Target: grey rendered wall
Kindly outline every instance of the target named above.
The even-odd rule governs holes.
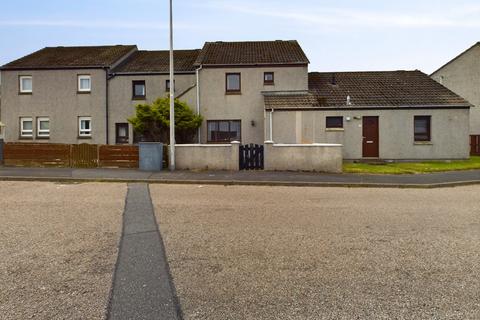
[[[477,45],[432,75],[432,78],[443,85],[464,98],[476,107],[471,108],[470,123],[470,133],[476,135],[480,135],[480,46]]]
[[[336,143],[344,145],[343,154],[344,159],[362,159],[362,116],[379,116],[379,146],[380,158],[385,159],[405,160],[428,159],[467,159],[469,155],[469,132],[468,127],[469,109],[436,109],[434,110],[389,110],[329,111],[277,111],[273,113],[273,142],[278,143]],[[430,143],[414,143],[413,124],[415,115],[428,115],[432,117],[431,129],[432,139]],[[344,129],[326,129],[325,116],[344,116]],[[345,120],[349,117],[350,121]]]
[[[320,144],[298,144],[288,145],[274,144],[270,142],[265,142],[265,170],[277,171],[304,171],[319,172],[338,173],[342,172],[342,146],[334,144],[330,145]]]
[[[264,114],[264,99],[261,93],[263,91],[296,90],[308,90],[308,70],[307,66],[298,66],[294,67],[278,67],[270,68],[266,67],[246,68],[205,68],[200,71],[200,112],[205,119],[201,132],[202,143],[207,143],[207,135],[206,120],[241,120],[241,125],[242,143],[262,143],[265,139]],[[225,91],[225,77],[226,73],[241,73],[241,95],[227,95]],[[275,72],[275,85],[264,86],[263,79],[264,72]]]
[[[52,70],[44,71],[40,70],[22,71],[2,71],[2,100],[1,119],[6,125],[6,134],[5,141],[10,142],[25,141],[19,139],[19,117],[32,117],[34,121],[34,129],[36,129],[35,118],[40,117],[50,117],[50,136],[48,140],[34,138],[27,141],[58,143],[105,143],[106,76],[105,71],[101,69],[86,69],[84,70]],[[92,139],[78,139],[78,120],[79,116],[92,116]],[[92,91],[88,94],[77,94],[77,78],[78,74],[90,74],[92,79]],[[19,75],[31,75],[33,79],[33,93],[29,95],[19,95]]]
[[[110,114],[109,125],[111,134],[109,140],[109,144],[115,144],[115,123],[124,123],[135,114],[135,105],[145,103],[151,103],[158,98],[167,96],[169,94],[166,90],[165,85],[166,80],[169,79],[169,75],[118,75],[110,80],[109,85],[109,104]],[[177,96],[195,84],[196,78],[194,74],[182,74],[175,76],[175,83],[176,87],[175,92]],[[133,91],[132,86],[132,81],[145,80],[146,88],[146,100],[132,100]],[[195,112],[196,108],[196,88],[192,88],[187,94],[183,96],[180,100],[185,101]],[[133,130],[131,125],[129,125],[129,133],[130,143],[133,143]]]
[[[206,145],[204,144],[176,145],[176,159],[175,164],[177,169],[184,170],[220,170],[239,171],[239,150],[240,142],[233,142],[230,144],[223,144],[219,145],[211,144]]]

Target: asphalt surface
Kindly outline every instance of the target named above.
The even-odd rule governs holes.
[[[313,188],[189,185],[157,185],[150,187],[157,217],[165,244],[168,259],[185,319],[433,319],[480,319],[480,186],[437,189]]]
[[[18,179],[35,180],[49,179],[82,180],[89,181],[93,180],[162,183],[188,183],[245,184],[300,185],[320,185],[375,186],[412,186],[447,186],[467,184],[480,184],[480,170],[446,172],[426,174],[386,175],[342,174],[330,174],[298,172],[241,171],[237,172],[219,171],[215,172],[205,171],[198,172],[182,171],[143,172],[138,170],[118,169],[82,169],[60,168],[32,168],[0,167],[0,180]]]
[[[126,190],[125,184],[69,184],[30,182],[0,182],[0,319],[104,319],[106,310],[121,231],[123,209]]]
[[[162,240],[158,228],[154,214],[149,192],[148,185],[144,184],[129,184],[124,214],[123,231],[114,279],[111,300],[107,317],[109,319],[121,320],[134,319],[169,319],[173,320],[181,318],[180,311],[176,298],[175,291],[169,272]]]

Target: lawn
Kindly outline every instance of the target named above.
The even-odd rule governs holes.
[[[344,163],[343,168],[344,173],[354,173],[377,174],[415,174],[439,172],[452,171],[467,170],[480,169],[480,157],[476,156],[468,160],[450,161],[431,161],[423,162],[401,163],[385,163],[379,164],[357,163]]]

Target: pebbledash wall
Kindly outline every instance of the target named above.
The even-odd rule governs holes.
[[[150,104],[158,98],[168,96],[169,92],[166,89],[166,82],[169,78],[169,74],[119,74],[110,79],[109,84],[109,129],[112,133],[109,138],[109,144],[116,144],[115,127],[117,123],[128,123],[127,119],[135,115],[135,109],[136,105],[146,103]],[[175,91],[176,95],[184,94],[179,99],[185,102],[195,111],[196,105],[196,79],[195,74],[175,74]],[[145,100],[133,99],[133,86],[132,81],[145,80],[146,96]],[[133,144],[133,128],[129,123],[129,142]]]
[[[106,70],[100,69],[75,69],[73,70],[28,70],[16,71],[10,70],[1,72],[2,80],[2,106],[9,106],[0,109],[2,122],[8,125],[6,132],[5,140],[9,142],[18,141],[74,144],[83,142],[101,144],[106,143],[106,134],[105,130],[106,120]],[[92,138],[78,137],[78,118],[84,116],[92,117]],[[33,121],[34,137],[27,139],[20,137],[20,117],[31,117]],[[50,135],[48,139],[36,137],[37,117],[48,117],[50,121]],[[87,74],[91,76],[91,93],[78,93],[77,75]],[[19,76],[32,76],[32,94],[19,94]]]
[[[201,128],[201,143],[208,143],[206,120],[241,120],[241,140],[242,144],[250,143],[263,144],[265,137],[265,119],[263,91],[302,90],[308,90],[308,67],[304,66],[264,67],[260,66],[256,67],[203,68],[199,73],[200,77],[199,85],[200,89],[200,114],[205,118]],[[227,73],[241,73],[241,92],[237,94],[226,94],[225,79]],[[265,72],[274,72],[274,85],[264,85],[263,78]]]
[[[343,157],[347,160],[363,159],[362,144],[363,140],[362,121],[362,116],[379,116],[379,153],[381,159],[402,160],[447,159],[468,159],[470,150],[468,120],[469,122],[469,109],[435,109],[389,110],[346,110],[324,111],[320,110],[304,111],[273,111],[273,137],[267,137],[276,143],[297,144],[326,143],[343,144]],[[414,142],[414,116],[431,116],[431,142]],[[326,116],[344,116],[344,129],[326,129]],[[268,112],[266,124],[269,133],[269,118],[272,113]]]

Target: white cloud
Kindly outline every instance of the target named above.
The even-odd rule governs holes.
[[[438,8],[432,8],[427,12],[420,12],[410,13],[389,11],[350,9],[331,8],[309,6],[308,11],[299,9],[294,7],[280,7],[272,5],[262,5],[257,2],[244,2],[240,5],[236,4],[230,4],[223,1],[210,0],[204,4],[209,7],[227,11],[251,15],[263,16],[281,19],[290,22],[313,26],[332,27],[342,28],[343,27],[384,27],[407,28],[426,28],[445,27],[450,28],[457,27],[461,28],[476,27],[480,27],[480,18],[477,13],[480,13],[480,5],[459,6],[453,7],[445,7],[439,11]]]

